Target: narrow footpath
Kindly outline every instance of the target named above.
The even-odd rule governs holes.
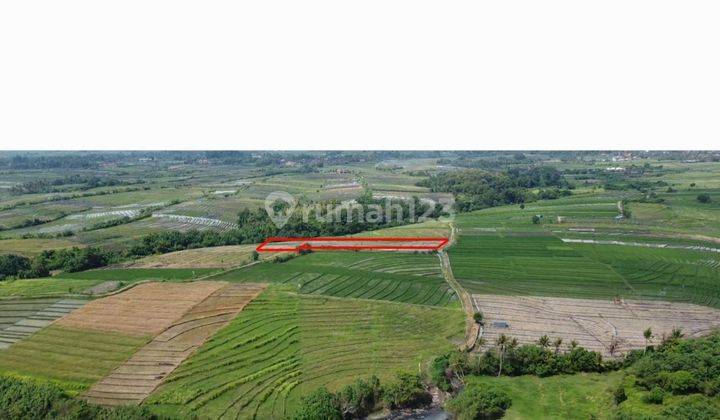
[[[455,236],[456,230],[453,224],[450,225],[451,231],[450,240],[447,246],[437,253],[438,254],[444,277],[447,282],[459,298],[466,316],[465,344],[464,345],[467,351],[473,350],[480,334],[480,326],[473,320],[473,315],[475,311],[475,306],[470,295],[457,281],[453,274],[450,262],[449,257],[446,251],[448,247],[452,246],[456,240]]]

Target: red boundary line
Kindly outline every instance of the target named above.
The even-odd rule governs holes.
[[[269,237],[255,249],[259,252],[295,252],[303,250],[419,250],[436,251],[440,249],[449,242],[449,238],[437,237],[328,237]],[[436,241],[439,245],[318,245],[314,246],[309,243],[315,241],[350,242],[422,242]],[[266,247],[268,244],[278,242],[306,242],[300,245],[294,247],[270,248]]]

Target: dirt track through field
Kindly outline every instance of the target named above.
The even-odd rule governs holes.
[[[642,332],[650,326],[655,337],[651,344],[659,343],[663,334],[669,334],[673,328],[681,328],[686,337],[697,337],[720,327],[720,310],[697,305],[645,300],[627,300],[623,301],[538,297],[503,296],[497,295],[473,295],[474,302],[485,315],[484,348],[492,347],[500,334],[517,339],[522,344],[535,342],[546,333],[552,342],[557,336],[563,339],[563,350],[573,339],[587,349],[600,352],[605,356],[610,356],[610,343],[615,339],[618,345],[614,355],[622,354],[632,349],[642,349],[646,344]],[[495,323],[505,321],[508,325],[507,329]]]
[[[223,282],[198,281],[190,283],[172,283],[154,282],[138,285],[133,288],[122,293],[93,301],[56,322],[59,325],[75,328],[117,332],[133,335],[156,335],[168,328],[174,321],[210,295],[227,284]]]
[[[247,284],[230,284],[216,291],[188,312],[137,352],[126,362],[93,386],[85,393],[84,399],[90,402],[106,405],[116,405],[139,404],[157,388],[170,374],[175,369],[211,336],[234,318],[244,307],[264,290],[265,285]]]

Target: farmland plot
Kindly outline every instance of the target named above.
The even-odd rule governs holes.
[[[416,371],[418,364],[438,353],[452,348],[454,339],[462,340],[463,316],[461,311],[454,309],[299,295],[272,288],[255,299],[230,324],[215,335],[194,355],[181,365],[148,401],[152,410],[160,414],[189,416],[194,414],[212,418],[280,418],[290,415],[296,407],[301,397],[322,384],[334,390],[359,376],[377,375],[385,379],[398,370]]]
[[[251,262],[251,255],[257,245],[233,245],[231,246],[222,246],[179,251],[165,254],[149,256],[135,261],[128,267],[132,268],[229,268],[236,267]],[[260,258],[264,258],[269,255],[261,255]]]
[[[219,219],[172,214],[162,213],[155,213],[151,216],[155,219],[160,219],[162,224],[168,226],[168,228],[178,230],[188,230],[195,229],[200,230],[211,229],[223,231],[231,230],[238,228],[237,224],[224,221]]]
[[[532,295],[567,296],[585,298],[605,298],[632,293],[632,289],[619,274],[606,265],[576,251],[570,246],[559,239],[542,233],[532,235],[525,233],[513,235],[505,234],[461,235],[456,246],[450,249],[449,254],[455,276],[462,285],[471,293],[486,293]]]
[[[13,344],[28,337],[49,325],[55,320],[71,312],[85,304],[84,300],[70,299],[14,299],[10,300],[0,300],[0,350],[8,348]]]
[[[217,280],[280,283],[295,286],[300,293],[392,301],[429,305],[444,306],[457,301],[457,297],[444,280],[437,256],[421,254],[331,252],[319,252],[296,258],[284,263],[267,263],[228,272],[212,278]]]
[[[114,332],[138,336],[155,335],[166,329],[177,319],[197,304],[226,284],[218,282],[200,282],[189,283],[145,283],[119,294],[92,301],[80,309],[57,321],[57,325],[70,328],[99,331]]]
[[[607,299],[617,296],[636,299],[654,299],[703,304],[720,308],[720,259],[717,253],[697,250],[639,247],[605,244],[568,243],[544,233],[522,233],[504,232],[500,234],[461,235],[457,245],[449,250],[455,276],[471,293],[489,293]]]
[[[0,282],[0,298],[6,298],[10,297],[14,298],[25,297],[56,297],[65,295],[82,293],[89,288],[94,286],[102,282],[101,280],[87,279],[44,278],[38,279],[30,279],[8,280]]]
[[[99,269],[80,272],[59,274],[54,278],[75,279],[84,279],[133,282],[144,280],[157,280],[170,281],[195,279],[206,276],[218,271],[217,269],[205,268],[125,268],[121,269],[115,268]]]
[[[616,355],[635,349],[643,348],[646,344],[643,335],[644,330],[650,327],[659,342],[661,336],[670,333],[673,328],[681,328],[686,336],[693,337],[700,336],[720,326],[720,311],[698,305],[653,301],[629,300],[620,301],[579,299],[484,295],[472,295],[477,307],[484,313],[486,320],[484,337],[488,346],[492,346],[500,333],[515,338],[522,344],[536,342],[539,337],[546,334],[552,339],[560,336],[566,344],[574,340],[584,347],[609,356],[612,341],[617,340]]]
[[[219,289],[188,312],[137,352],[126,362],[113,371],[110,375],[93,385],[89,391],[84,394],[84,398],[90,402],[106,405],[137,404],[143,400],[184,360],[217,331],[223,327],[263,290],[264,286],[252,284],[231,284]]]
[[[147,342],[149,336],[131,336],[122,334],[69,328],[53,324],[24,340],[17,342],[5,350],[0,350],[0,373],[5,374],[31,377],[41,381],[50,381],[73,393],[83,390],[129,358],[138,348]]]

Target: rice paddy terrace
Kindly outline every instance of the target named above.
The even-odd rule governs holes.
[[[139,404],[178,366],[204,342],[232,319],[253,299],[263,290],[264,286],[249,284],[233,284],[224,286],[218,289],[174,322],[138,351],[128,360],[106,377],[92,386],[83,396],[88,401],[105,405]]]
[[[244,311],[225,328],[219,332],[173,373],[159,390],[148,399],[149,407],[161,414],[189,416],[196,415],[218,418],[280,418],[292,413],[302,395],[322,385],[335,389],[359,376],[377,375],[385,379],[397,370],[414,371],[434,353],[452,348],[452,340],[462,340],[463,316],[461,311],[454,309],[303,295],[289,292],[277,287],[268,290],[248,305]]]
[[[213,277],[214,280],[265,282],[294,286],[301,294],[326,295],[330,296],[382,300],[427,305],[443,306],[450,305],[458,301],[456,295],[444,280],[437,256],[426,254],[366,252],[319,252],[299,257],[283,263],[267,263],[232,271]]]

